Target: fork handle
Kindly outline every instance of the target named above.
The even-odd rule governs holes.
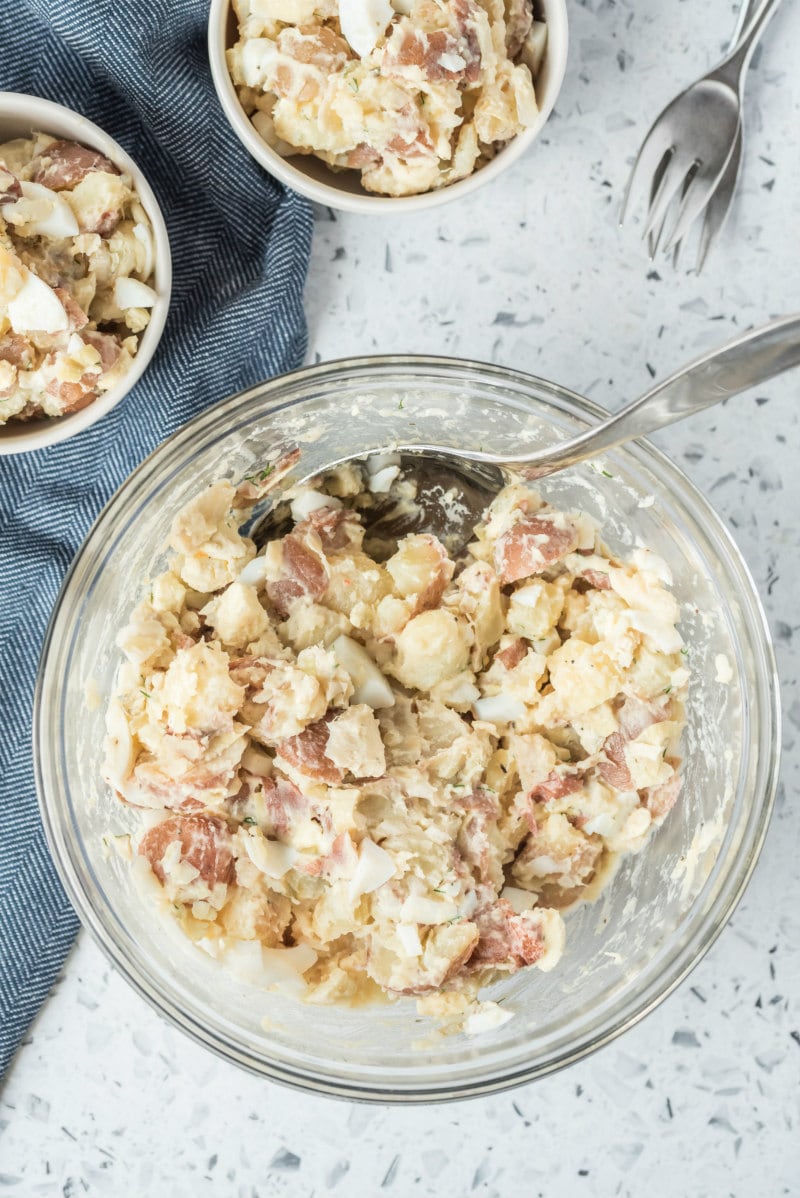
[[[739,8],[736,27],[735,31],[731,39],[728,49],[729,54],[733,53],[741,37],[759,11],[764,0],[743,0]]]
[[[781,1],[779,0],[751,0],[744,7],[744,22],[740,19],[738,34],[731,50],[709,77],[728,84],[735,90],[740,90],[741,82],[752,55],[768,23]]]

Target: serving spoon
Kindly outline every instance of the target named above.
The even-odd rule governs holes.
[[[374,452],[399,455],[403,479],[416,484],[415,502],[398,505],[394,499],[378,503],[361,514],[374,550],[382,556],[381,544],[388,546],[410,532],[432,532],[445,542],[451,555],[458,555],[472,538],[473,530],[490,502],[512,476],[534,481],[598,456],[626,442],[658,430],[745,391],[800,365],[800,314],[791,315],[749,331],[693,361],[602,422],[569,439],[544,448],[509,456],[429,444],[392,445]],[[287,512],[283,504],[258,521],[251,534],[259,545],[280,533],[278,524]],[[316,477],[354,460],[352,456],[330,462]]]

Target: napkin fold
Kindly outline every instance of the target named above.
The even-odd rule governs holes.
[[[311,212],[306,202],[268,177],[249,157],[230,129],[214,93],[206,53],[207,0],[2,0],[0,7],[0,89],[36,94],[69,106],[99,124],[129,152],[151,183],[164,212],[171,240],[174,276],[171,311],[161,344],[142,380],[117,408],[88,431],[52,448],[0,460],[0,1077],[53,983],[75,936],[78,924],[50,860],[36,805],[30,738],[32,700],[39,654],[50,611],[68,565],[100,509],[133,468],[168,435],[211,402],[300,363],[307,341],[301,298],[311,242]]]

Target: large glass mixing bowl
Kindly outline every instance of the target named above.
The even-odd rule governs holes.
[[[552,974],[526,970],[490,989],[516,1017],[480,1037],[436,1036],[410,1000],[356,1009],[312,1006],[240,983],[159,919],[132,882],[130,867],[104,844],[104,837],[134,827],[130,812],[106,790],[99,776],[105,705],[120,657],[114,641],[146,580],[163,567],[163,547],[171,520],[182,504],[210,481],[253,474],[278,444],[299,443],[305,469],[391,443],[425,442],[505,452],[570,436],[605,415],[596,405],[551,383],[497,367],[432,358],[383,357],[352,360],[301,370],[226,400],[189,422],[139,467],[108,504],[79,552],[57,601],[43,653],[33,727],[41,811],[58,870],[81,919],[122,974],[152,1005],[204,1045],[256,1073],[309,1090],[347,1097],[403,1102],[453,1098],[490,1092],[533,1079],[573,1061],[630,1027],[673,989],[714,941],[744,890],[765,835],[776,786],[778,721],[775,667],[765,620],[750,576],[719,518],[682,472],[644,441],[607,455],[602,463],[572,469],[545,481],[540,488],[553,503],[586,510],[599,519],[611,548],[624,552],[638,542],[654,549],[671,567],[692,678],[684,756],[685,787],[678,806],[640,855],[626,859],[600,898],[568,913],[566,955]]]

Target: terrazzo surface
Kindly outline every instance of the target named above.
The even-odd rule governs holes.
[[[164,1023],[111,969],[84,934],[0,1091],[0,1195],[122,1196],[155,1193],[169,1198],[344,1195],[569,1197],[585,1195],[715,1198],[800,1194],[800,809],[798,805],[800,625],[797,606],[800,476],[797,466],[799,377],[795,374],[657,438],[719,509],[751,567],[775,638],[785,711],[782,781],[767,843],[749,889],[727,929],[687,981],[647,1019],[614,1043],[558,1075],[502,1096],[447,1106],[407,1109],[349,1104],[301,1095],[257,1080],[210,1056]],[[568,77],[554,117],[526,159],[496,184],[453,207],[396,221],[319,213],[308,290],[311,361],[365,352],[418,351],[468,356],[509,365],[556,380],[613,408],[706,347],[768,317],[799,308],[800,82],[796,69],[800,10],[786,3],[773,21],[748,80],[746,154],[740,193],[723,239],[700,279],[660,261],[649,267],[634,229],[617,230],[618,204],[631,159],[652,117],[677,89],[710,66],[734,25],[736,7],[724,0],[693,0],[665,5],[654,0],[570,2],[572,44]]]

